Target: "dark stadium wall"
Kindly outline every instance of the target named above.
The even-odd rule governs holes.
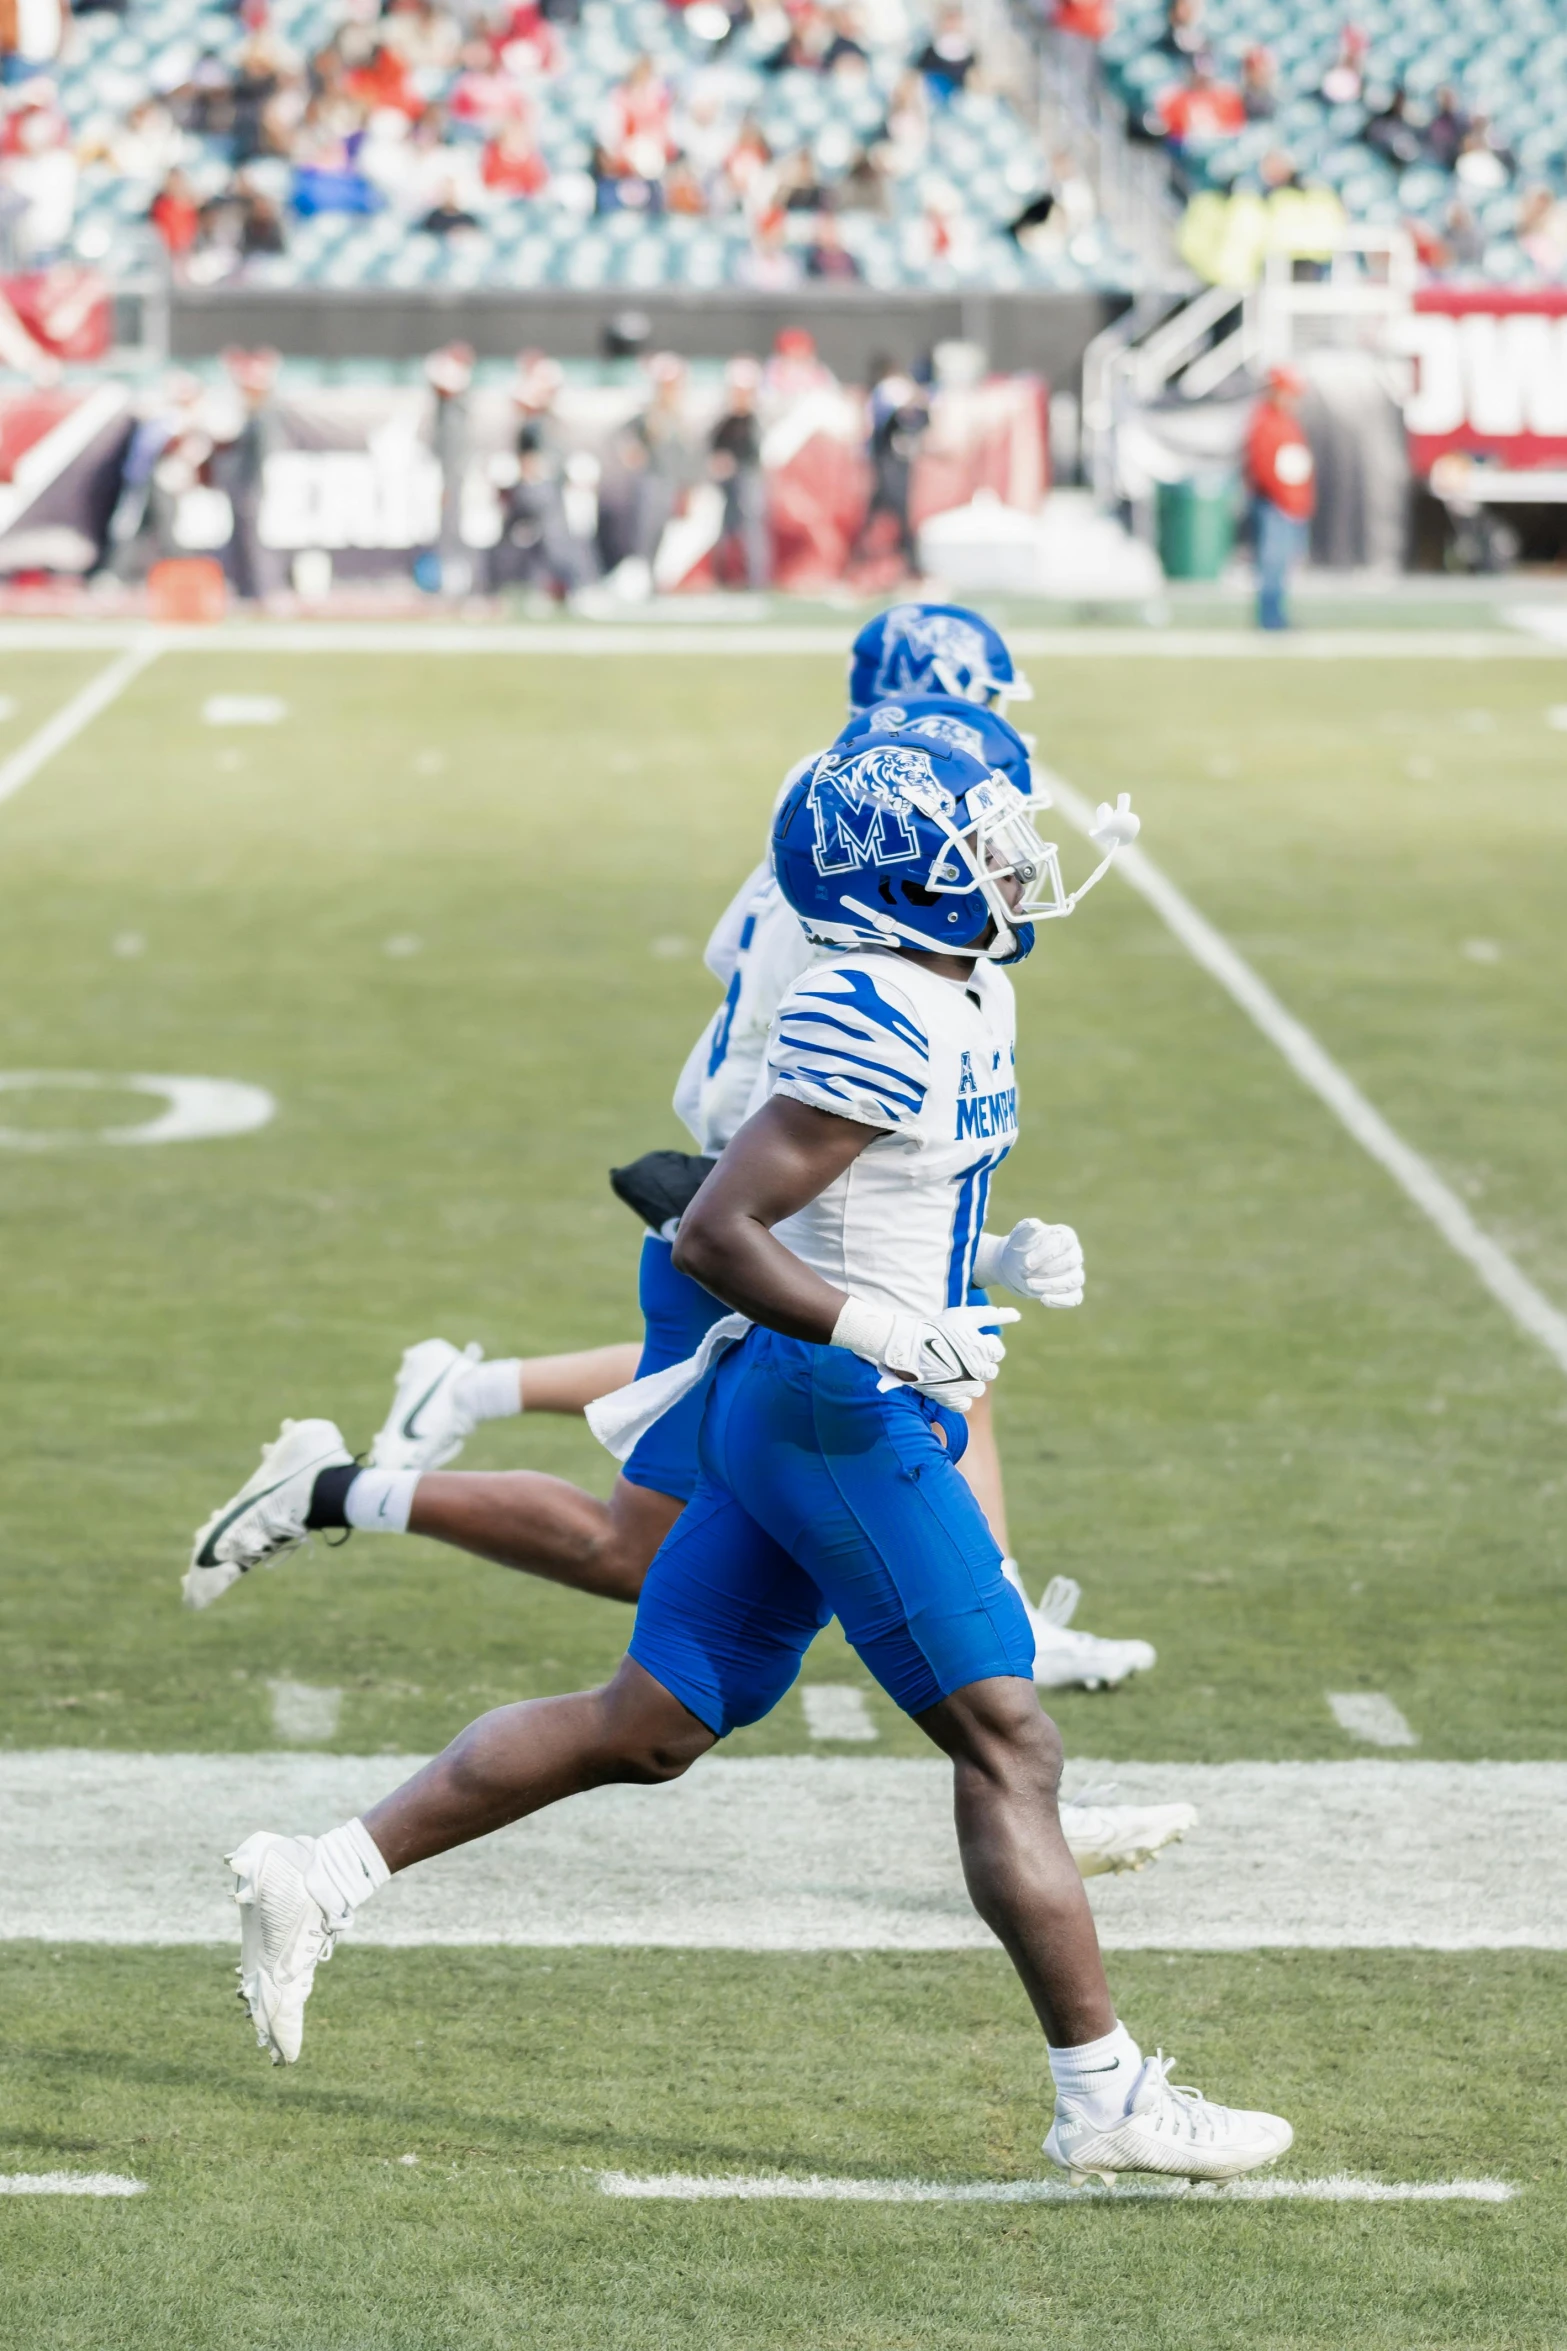
[[[1087,343],[1125,306],[1125,297],[1098,293],[1022,294],[883,292],[860,286],[768,293],[734,290],[455,290],[449,295],[381,289],[176,291],[172,300],[171,343],[176,358],[210,357],[228,346],[271,346],[290,356],[324,359],[412,359],[453,338],[469,342],[481,357],[508,357],[530,345],[563,359],[599,357],[609,321],[634,308],[650,321],[649,348],[668,348],[693,358],[767,352],[781,326],[802,324],[812,332],[824,359],[844,380],[862,380],[868,359],[879,352],[909,363],[940,341],[960,336],[983,345],[997,371],[1038,373],[1053,385],[1075,388]]]

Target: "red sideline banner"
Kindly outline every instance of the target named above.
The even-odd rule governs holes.
[[[1567,289],[1516,290],[1434,287],[1418,291],[1413,312],[1394,322],[1394,348],[1412,360],[1414,380],[1403,407],[1412,467],[1424,475],[1440,457],[1455,451],[1483,454],[1513,469],[1567,463]]]

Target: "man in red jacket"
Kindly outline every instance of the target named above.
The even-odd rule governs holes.
[[[1314,462],[1299,420],[1298,407],[1306,386],[1296,369],[1280,366],[1269,371],[1263,396],[1253,414],[1246,446],[1247,479],[1252,495],[1258,589],[1257,622],[1264,629],[1285,629],[1289,624],[1285,600],[1289,570],[1306,553],[1309,525],[1315,506]]]

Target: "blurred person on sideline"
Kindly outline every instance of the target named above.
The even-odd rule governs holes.
[[[791,402],[814,392],[836,389],[837,377],[820,357],[813,334],[802,326],[786,326],[776,333],[772,352],[763,370],[762,397],[770,414]]]
[[[757,405],[762,370],[755,359],[746,354],[730,361],[725,374],[725,404],[709,443],[709,474],[722,490],[724,505],[719,539],[715,551],[715,567],[722,577],[724,556],[738,553],[744,585],[751,590],[765,589],[771,577],[771,547]]]
[[[138,399],[134,426],[124,452],[116,501],[107,527],[102,569],[114,578],[128,583],[141,582],[154,562],[180,553],[174,534],[175,499],[156,476],[161,459],[197,427],[203,392],[199,379],[184,373],[173,373]],[[203,461],[211,443],[203,443]]]
[[[229,580],[236,594],[246,601],[263,601],[283,585],[282,557],[262,544],[259,528],[266,463],[280,437],[273,395],[281,366],[280,354],[271,349],[247,350],[232,348],[222,354],[223,362],[242,404],[243,421],[236,437],[221,451],[213,469],[216,485],[227,491],[233,511],[233,531],[226,551]]]
[[[1252,502],[1257,580],[1257,623],[1264,630],[1283,630],[1289,626],[1287,596],[1290,573],[1307,552],[1310,522],[1315,510],[1315,471],[1312,453],[1299,420],[1299,405],[1306,389],[1303,377],[1291,366],[1272,368],[1249,425],[1245,451],[1246,476]]]
[[[912,470],[920,441],[930,422],[927,395],[909,374],[888,357],[880,355],[871,361],[867,415],[868,431],[866,449],[872,476],[871,498],[850,552],[851,563],[865,554],[879,517],[892,518],[899,555],[910,577],[918,577],[920,568],[910,513]]]
[[[439,532],[436,550],[441,594],[466,595],[472,584],[473,564],[461,530],[462,495],[470,444],[469,400],[476,358],[471,345],[455,341],[432,352],[425,361],[424,372],[432,394],[431,438],[442,482]]]
[[[672,352],[658,352],[646,362],[650,393],[641,408],[612,434],[608,445],[599,498],[599,552],[606,573],[614,571],[630,557],[651,569],[664,533],[695,478],[695,459],[686,424],[687,362]]]
[[[518,414],[513,475],[502,484],[502,534],[490,558],[491,586],[517,584],[562,600],[589,584],[597,569],[592,545],[572,530],[566,502],[567,456],[553,408],[563,379],[559,365],[540,351],[519,353],[515,398]]]

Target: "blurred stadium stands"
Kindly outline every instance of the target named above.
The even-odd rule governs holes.
[[[1127,289],[1141,281],[1141,259],[1109,231],[1085,185],[1045,224],[1007,232],[1053,185],[1038,130],[975,61],[944,72],[943,27],[891,0],[860,12],[774,9],[733,21],[711,2],[682,11],[657,0],[586,0],[575,22],[546,21],[529,5],[475,27],[419,0],[397,0],[379,20],[344,0],[285,0],[235,16],[189,0],[133,0],[125,12],[80,15],[32,112],[57,115],[79,162],[68,250],[118,279],[147,264],[157,218],[178,275],[196,287],[235,281],[281,287],[779,288],[837,278],[878,288]],[[962,52],[961,20],[945,26],[949,47]]]

